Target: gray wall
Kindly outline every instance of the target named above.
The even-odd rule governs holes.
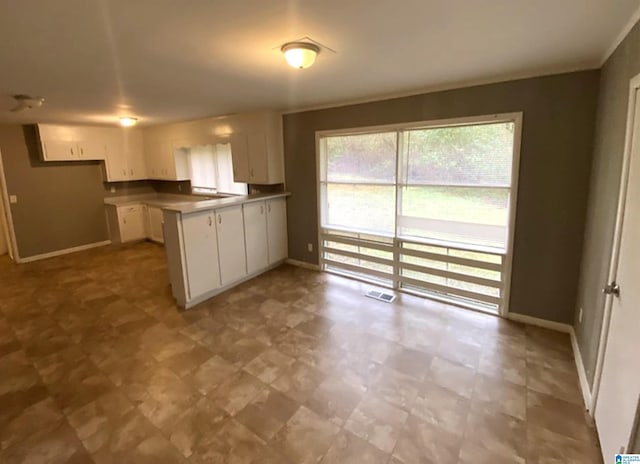
[[[288,201],[289,258],[316,264],[318,260],[317,250],[307,253],[307,243],[317,244],[317,202],[315,156],[315,132],[319,130],[338,129],[435,119],[524,111],[519,190],[515,235],[510,311],[565,323],[573,323],[584,227],[598,89],[599,71],[581,72],[501,83],[307,112],[284,115],[286,181],[287,188],[292,194]]]
[[[583,307],[583,319],[582,324],[575,320],[576,333],[588,378],[593,382],[599,339],[602,323],[604,300],[601,289],[606,282],[613,238],[624,147],[630,79],[640,72],[640,23],[636,25],[614,53],[607,61],[601,71],[600,94],[598,106],[591,181],[581,274],[577,304],[577,308]]]
[[[103,202],[103,192],[101,168],[99,162],[46,163],[39,160],[36,134],[33,126],[8,125],[0,125],[0,150],[2,154],[8,191],[12,195],[16,195],[19,203],[10,205],[17,241],[19,256],[23,258],[67,248],[103,241],[108,239]]]

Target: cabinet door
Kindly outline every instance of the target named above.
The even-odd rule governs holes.
[[[142,132],[138,130],[127,129],[123,135],[124,153],[125,153],[127,174],[131,180],[147,179],[146,167],[143,143]]]
[[[287,258],[288,254],[287,228],[286,209],[286,202],[285,198],[275,198],[277,199],[267,200],[267,217],[269,265],[283,260]]]
[[[243,134],[234,134],[231,138],[231,148],[234,182],[250,182],[248,142],[247,136]]]
[[[91,140],[83,140],[78,143],[79,159],[84,160],[104,160],[107,154],[106,142],[99,137]]]
[[[241,206],[234,206],[232,207],[216,210],[216,224],[218,236],[218,244],[221,280],[223,286],[227,285],[236,281],[247,275],[246,258],[242,210]]]
[[[119,137],[113,137],[108,141],[107,150],[107,155],[105,159],[105,164],[108,181],[124,181],[129,179],[127,168],[127,160],[122,141]]]
[[[220,276],[216,235],[216,227],[214,221],[214,212],[211,210],[182,216],[182,227],[187,284],[190,300],[220,287]]]
[[[145,221],[143,208],[140,204],[136,206],[122,207],[118,208],[121,241],[126,242],[144,239],[146,237],[145,230]]]
[[[53,140],[42,141],[43,157],[45,160],[62,161],[74,161],[79,159],[79,154],[77,145],[75,141]]]
[[[163,179],[165,168],[164,164],[165,162],[164,155],[166,144],[156,140],[145,140],[144,150],[145,148],[145,159],[147,170],[148,178],[153,179]]]
[[[163,214],[161,209],[156,207],[149,207],[149,232],[148,237],[152,240],[160,243],[164,243],[163,224]]]
[[[258,202],[248,203],[243,205],[243,211],[247,264],[247,268],[248,274],[252,274],[268,266],[268,248],[267,233],[266,210],[266,204],[263,200]]]
[[[267,143],[265,135],[261,133],[257,133],[248,135],[249,170],[250,178],[250,182],[253,183],[265,184],[269,182],[268,173],[268,158]]]

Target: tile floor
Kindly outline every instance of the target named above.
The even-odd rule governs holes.
[[[584,413],[568,336],[403,295],[392,305],[362,297],[363,284],[285,265],[186,312],[179,311],[171,298],[162,248],[149,242],[118,248],[103,248],[19,266],[0,258],[0,463],[269,463],[375,464],[452,463],[601,463],[593,429]]]

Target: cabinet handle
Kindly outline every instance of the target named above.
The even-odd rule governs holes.
[[[211,216],[208,216],[208,225],[211,226],[212,226],[212,220]]]
[[[70,153],[72,157],[74,155],[73,150],[73,148],[70,148]]]
[[[126,224],[126,218],[123,218],[123,224]]]
[[[268,211],[270,214],[271,210],[271,204],[268,204]]]
[[[133,177],[134,172],[132,168],[130,171],[130,172]]]
[[[84,151],[82,147],[81,146],[80,151],[81,156],[85,155],[84,154]]]
[[[261,215],[264,214],[264,207],[262,204],[260,207],[260,213]]]
[[[250,170],[250,176],[253,177],[254,177],[254,171],[252,167]]]
[[[221,215],[218,214],[218,224],[222,224],[222,219]]]
[[[127,176],[126,175],[126,169],[123,169],[123,175]]]

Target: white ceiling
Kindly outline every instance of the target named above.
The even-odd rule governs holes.
[[[637,0],[50,0],[0,0],[0,122],[112,122],[120,115],[134,115],[149,124],[260,109],[287,110],[335,104],[432,89],[599,67],[605,55],[640,6]],[[338,52],[321,52],[315,65],[305,71],[288,68],[278,48],[282,43],[308,35]],[[46,97],[45,107],[17,114],[8,113],[16,92]]]

